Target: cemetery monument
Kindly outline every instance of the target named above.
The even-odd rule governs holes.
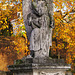
[[[54,28],[53,10],[53,0],[24,0],[22,1],[23,5],[23,14],[24,22],[26,29],[28,40],[30,41],[30,45],[29,47],[31,54],[26,57],[24,57],[20,60],[16,60],[14,63],[14,65],[9,65],[8,68],[11,72],[13,72],[14,75],[65,75],[66,70],[70,69],[70,66],[65,63],[63,59],[50,59],[49,56],[49,47],[52,46],[52,28]],[[18,62],[20,63],[17,63]]]

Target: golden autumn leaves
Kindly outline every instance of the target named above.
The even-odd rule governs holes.
[[[28,48],[29,43],[27,42],[27,38],[26,40],[22,38],[17,37],[17,39],[14,39],[16,40],[12,42],[16,45],[14,48],[14,50],[17,50],[18,55],[21,51],[22,52],[25,54],[22,54],[26,56],[30,54],[30,52]]]
[[[60,52],[60,56],[66,60],[68,64],[72,63],[75,64],[72,62],[75,58],[75,46],[74,48],[75,44],[75,12],[74,14],[75,10],[75,4],[74,0],[54,0],[54,6],[57,11],[54,11],[55,27],[53,31],[53,43],[52,41],[53,45],[52,48],[51,52],[52,50],[52,55],[54,54],[58,55]],[[20,0],[21,3],[20,3],[16,5],[14,4],[14,7],[11,6],[6,4],[7,5],[6,7],[4,6],[3,5],[3,3],[0,3],[0,11],[1,9],[0,14],[0,35],[1,33],[2,28],[3,30],[10,27],[9,26],[9,25],[7,21],[7,16],[10,21],[12,17],[17,19],[17,16],[15,15],[19,10],[22,14],[22,4],[22,0]],[[20,29],[18,29],[17,38],[11,43],[15,44],[14,50],[17,50],[17,53],[24,52],[24,54],[26,57],[29,53],[30,55],[29,47],[28,49],[29,43],[27,39],[26,33],[19,34],[19,32],[21,29],[25,29],[24,26],[24,24],[21,28],[20,26]],[[23,24],[23,18],[22,19],[18,19],[16,23],[15,24],[15,25],[22,24]],[[18,36],[22,36],[26,39],[19,38]],[[8,49],[11,47],[7,47],[4,49]],[[6,10],[2,10],[2,6],[3,6],[3,9],[7,9]],[[16,1],[14,0],[12,0],[11,4],[14,2],[12,1]],[[4,2],[6,1],[4,0],[3,0]],[[13,33],[13,31],[10,32]],[[17,1],[19,0],[16,0]]]
[[[20,0],[20,3],[17,4],[17,5],[14,4],[13,3],[15,0],[12,0],[12,2],[10,3],[7,2],[6,4],[4,0],[2,3],[0,3],[0,9],[2,10],[0,11],[0,33],[1,35],[4,35],[2,34],[2,30],[6,30],[7,32],[9,32],[9,24],[8,21],[12,21],[13,19],[17,19],[17,21],[15,21],[15,26],[14,26],[14,29],[17,25],[20,25],[17,31],[17,33],[15,37],[16,37],[16,40],[15,41],[13,41],[13,43],[15,45],[14,50],[17,50],[17,53],[24,52],[25,54],[24,55],[26,56],[31,53],[30,52],[28,48],[29,43],[27,39],[26,32],[22,32],[22,29],[23,31],[25,30],[25,27],[23,22],[23,17],[20,18],[17,17],[17,12],[21,12],[21,15],[22,15],[22,3],[21,2],[22,2],[22,0]],[[11,34],[12,34],[11,36],[12,37],[13,35],[12,33],[14,32],[11,30]],[[23,35],[24,39],[18,37],[22,37]],[[25,43],[24,45],[23,43]],[[7,47],[5,49],[7,49]],[[18,0],[17,1],[18,2]],[[12,6],[12,5],[14,5]],[[12,26],[13,26],[13,25]],[[7,35],[8,36],[8,35]],[[18,39],[18,40],[17,40]],[[12,43],[11,43],[12,44]],[[23,45],[22,44],[23,44]],[[10,50],[11,50],[11,49]]]
[[[74,40],[75,36],[75,4],[74,0],[66,1],[68,0],[64,1],[66,0],[59,0],[61,1],[57,0],[54,0],[54,4],[56,11],[54,12],[55,26],[54,30],[53,31],[53,43],[52,41],[53,45],[51,50],[53,55],[54,53],[56,56],[60,55],[60,57],[65,59],[67,63],[72,64],[73,64],[73,68],[74,66],[75,62],[74,64],[75,56],[75,46],[74,48],[75,44],[75,38]],[[75,70],[74,68],[73,70]]]

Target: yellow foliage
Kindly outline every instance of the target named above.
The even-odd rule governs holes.
[[[2,71],[7,71],[8,69],[7,69],[7,65],[13,65],[14,60],[21,59],[23,56],[25,56],[24,51],[26,48],[25,48],[26,47],[25,39],[21,37],[4,37],[4,36],[0,36],[0,70],[2,70]],[[17,53],[18,50],[20,50],[20,52],[19,53]],[[27,49],[27,50],[29,50]],[[17,43],[17,44],[16,44]],[[16,45],[15,44],[16,44]],[[3,63],[3,64],[2,64]]]
[[[67,64],[68,63],[74,63],[72,61],[75,57],[75,12],[74,14],[75,7],[74,9],[75,4],[74,0],[66,1],[68,0],[64,1],[66,0],[59,0],[61,1],[57,0],[54,0],[55,7],[57,11],[57,13],[55,10],[54,15],[55,23],[55,27],[53,31],[54,32],[53,35],[53,39],[55,40],[52,40],[56,43],[53,43],[52,50],[52,51],[56,50],[54,51],[59,51],[61,55],[61,57],[65,57],[63,58],[66,59]],[[63,56],[62,54],[63,51]],[[65,5],[65,9],[64,7]],[[57,44],[57,48],[56,46]]]

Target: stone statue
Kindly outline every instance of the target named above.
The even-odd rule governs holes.
[[[72,68],[66,64],[65,63],[63,59],[50,59],[49,56],[49,48],[52,44],[52,28],[54,27],[53,12],[53,1],[51,0],[32,0],[34,1],[28,0],[23,0],[23,16],[26,29],[27,33],[28,40],[30,41],[30,48],[29,46],[31,53],[31,54],[26,57],[21,58],[23,59],[17,60],[14,62],[14,65],[9,65],[8,68],[14,75],[65,75],[66,70],[68,70]]]
[[[45,57],[49,57],[49,48],[52,44],[52,29],[54,26],[53,11],[53,0],[32,0],[34,1],[28,0],[23,0],[23,16],[26,29],[28,40],[30,41],[30,45],[29,49],[31,50],[31,55],[36,58]]]

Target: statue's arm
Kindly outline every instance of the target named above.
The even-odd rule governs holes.
[[[32,27],[33,29],[37,27],[38,28],[40,28],[42,24],[41,19],[36,16],[35,14],[31,13],[27,16],[28,21],[28,25]]]

